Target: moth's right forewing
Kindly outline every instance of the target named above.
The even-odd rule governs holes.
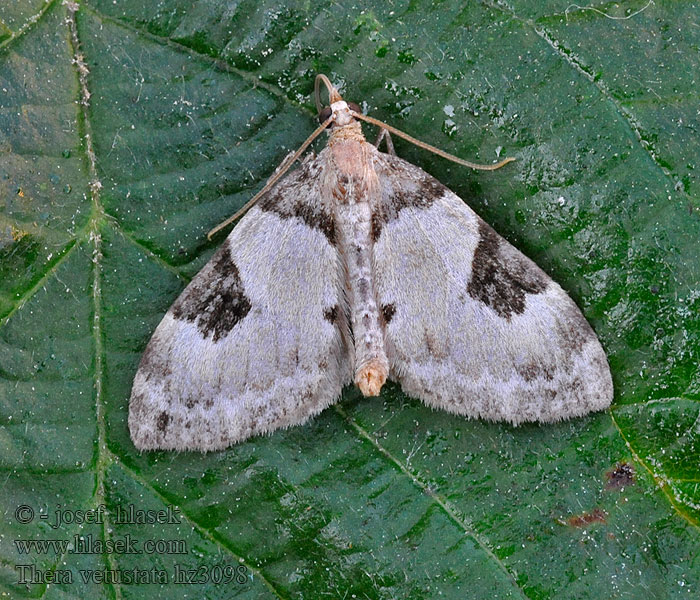
[[[375,162],[383,192],[380,203],[375,209],[374,250],[377,290],[383,313],[392,378],[398,380],[407,394],[420,398],[430,405],[463,415],[518,423],[526,421],[557,421],[607,407],[612,400],[612,382],[606,357],[596,336],[576,305],[554,281],[480,219],[462,200],[422,170],[398,158],[379,153]]]
[[[319,195],[317,158],[291,174],[242,219],[210,261],[190,283],[162,320],[146,349],[134,381],[130,402],[129,425],[132,438],[138,449],[214,450],[274,429],[304,422],[337,399],[343,386],[351,380],[352,350],[349,339],[342,267],[335,245],[332,219]]]

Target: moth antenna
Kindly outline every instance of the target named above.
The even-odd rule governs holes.
[[[513,157],[509,157],[497,163],[490,165],[484,165],[467,161],[443,151],[431,145],[421,141],[383,122],[368,116],[351,110],[352,116],[384,129],[404,139],[417,146],[427,150],[435,154],[458,164],[472,168],[472,169],[490,171],[496,170],[517,159]]]
[[[286,157],[272,176],[268,180],[264,187],[258,193],[233,215],[210,230],[206,236],[209,240],[222,229],[242,216],[257,203],[260,198],[275,185],[280,178],[285,174],[292,165],[307,148],[315,138],[322,133],[325,129],[334,119],[332,115],[322,123],[306,140],[293,155]]]
[[[323,108],[320,96],[320,86],[322,82],[327,89],[329,94],[329,105],[342,99],[337,89],[332,84],[326,75],[322,74],[318,74],[315,79],[314,92],[315,103],[319,115]]]

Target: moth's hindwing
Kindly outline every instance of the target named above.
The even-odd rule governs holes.
[[[343,273],[335,244],[332,220],[318,195],[314,161],[308,161],[283,181],[241,220],[215,255],[182,292],[156,330],[143,355],[132,389],[129,412],[130,435],[138,449],[217,450],[256,434],[303,422],[336,400],[343,386],[351,380],[352,357],[343,292]]]
[[[377,291],[384,317],[390,377],[400,382],[404,391],[434,407],[462,415],[518,423],[528,421],[556,421],[605,408],[612,402],[613,388],[605,353],[588,322],[568,295],[536,265],[497,234],[458,197],[419,168],[396,157],[378,153],[375,163],[383,194],[374,210],[373,233]]]

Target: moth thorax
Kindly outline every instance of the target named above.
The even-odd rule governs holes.
[[[331,129],[328,144],[331,145],[338,142],[351,140],[363,142],[366,141],[362,132],[361,126],[359,122],[354,120],[343,126],[336,126]]]

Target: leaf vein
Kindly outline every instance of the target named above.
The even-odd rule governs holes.
[[[505,13],[521,23],[530,27],[535,33],[539,37],[548,44],[557,55],[577,72],[593,84],[606,100],[611,103],[635,136],[639,144],[649,157],[654,165],[667,179],[671,180],[671,185],[675,186],[675,182],[669,169],[662,165],[658,153],[651,142],[645,139],[643,127],[633,113],[615,98],[608,86],[580,61],[566,46],[543,27],[539,26],[531,19],[519,16],[515,11],[501,0],[495,0],[494,3],[486,1],[486,5]]]
[[[459,516],[458,511],[444,498],[437,493],[427,484],[423,481],[404,464],[395,457],[385,448],[358,423],[347,414],[343,408],[336,404],[334,408],[353,428],[360,437],[366,440],[385,458],[399,468],[401,472],[409,478],[415,486],[428,496],[446,513],[448,517],[476,543],[509,579],[513,587],[518,590],[522,598],[527,598],[525,592],[518,584],[514,576],[500,559],[496,556],[487,543],[480,535],[473,530],[463,518]]]
[[[49,0],[36,14],[29,17],[21,27],[15,31],[9,30],[12,31],[10,36],[0,44],[0,51],[5,49],[27,33],[35,26],[48,11],[58,0]]]
[[[201,536],[208,540],[227,553],[238,562],[243,565],[252,572],[274,593],[276,597],[281,598],[285,597],[280,591],[276,589],[272,582],[265,577],[262,572],[243,556],[239,554],[226,543],[226,541],[208,530],[193,517],[184,510],[181,504],[177,504],[179,510],[178,514],[183,516]],[[111,450],[105,448],[105,452],[109,453],[114,463],[119,465],[130,477],[153,494],[166,505],[173,503],[149,482],[124,463],[119,456],[113,454]]]
[[[657,472],[645,461],[641,457],[625,435],[615,418],[613,411],[609,410],[611,420],[636,462],[650,474],[659,489],[667,498],[674,511],[696,529],[700,529],[700,523],[691,515],[684,511],[679,501],[671,491],[674,489],[666,475]]]

